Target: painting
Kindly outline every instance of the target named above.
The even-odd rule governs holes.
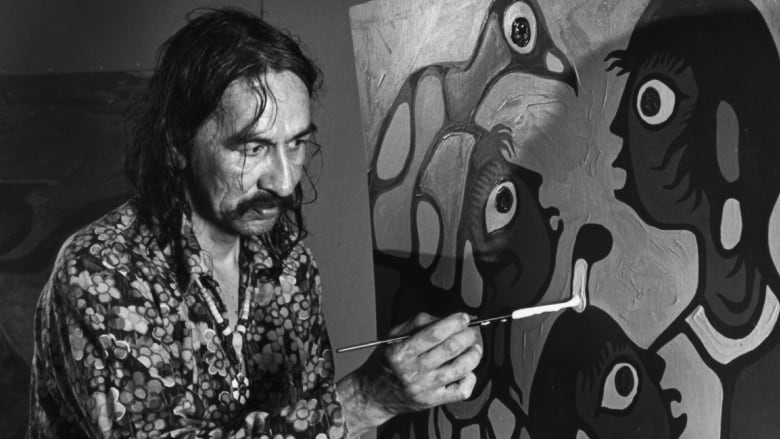
[[[58,249],[70,234],[126,200],[130,191],[124,178],[122,161],[124,112],[132,98],[145,86],[147,74],[100,73],[0,76],[0,148],[3,158],[0,162],[0,371],[0,385],[4,391],[0,395],[0,438],[21,438],[25,434],[28,412],[29,376],[33,345],[32,317],[39,294],[48,277]]]
[[[484,354],[473,395],[465,401],[395,418],[380,428],[380,438],[769,438],[780,429],[780,393],[767,384],[780,381],[780,302],[780,150],[775,144],[780,135],[780,53],[780,5],[769,0],[372,0],[350,10],[367,164],[379,336],[422,310],[439,316],[462,310],[486,319],[526,307],[568,300],[577,281],[586,283],[587,307],[483,326]]]

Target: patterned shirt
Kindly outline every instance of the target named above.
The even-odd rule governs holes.
[[[35,343],[31,387],[30,437],[90,438],[201,437],[215,438],[234,437],[295,437],[338,438],[346,436],[345,421],[334,388],[332,354],[322,314],[318,270],[309,250],[299,243],[284,261],[282,274],[270,282],[258,274],[270,267],[270,259],[258,238],[241,238],[239,304],[249,294],[249,318],[244,336],[223,337],[209,304],[227,316],[219,295],[207,255],[199,248],[189,220],[184,217],[179,251],[172,251],[172,246],[159,247],[156,229],[140,221],[134,199],[73,235],[61,249],[50,278],[41,295],[35,315]]]

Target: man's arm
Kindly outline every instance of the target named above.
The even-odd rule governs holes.
[[[411,337],[398,343],[378,348],[362,366],[338,382],[337,391],[342,404],[350,436],[357,437],[365,431],[383,424],[397,414],[421,410],[466,399],[470,396],[477,379],[472,371],[478,364],[482,355],[481,340],[478,329],[468,327],[470,319],[466,314],[458,313],[437,321],[431,315],[421,314],[391,331],[392,336],[415,332]]]

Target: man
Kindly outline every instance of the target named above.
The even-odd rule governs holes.
[[[235,10],[217,10],[197,16],[165,43],[143,100],[135,113],[126,169],[139,194],[130,201],[72,236],[63,246],[36,311],[30,437],[329,437],[357,436],[398,414],[468,398],[475,381],[472,371],[482,354],[477,330],[468,327],[468,316],[459,313],[437,320],[423,314],[393,331],[414,333],[408,340],[377,350],[363,366],[334,384],[332,355],[322,316],[318,270],[308,249],[300,242],[305,234],[301,217],[301,179],[314,145],[310,103],[319,85],[319,72],[291,38],[251,15]]]

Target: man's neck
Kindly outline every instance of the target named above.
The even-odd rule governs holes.
[[[228,323],[232,326],[239,318],[238,314],[239,288],[240,276],[238,262],[240,246],[240,237],[226,232],[197,214],[193,213],[192,218],[193,232],[202,250],[211,256],[213,275],[220,287],[221,299],[226,306]]]
[[[193,232],[202,250],[209,254],[216,270],[223,269],[230,267],[237,267],[240,244],[240,236],[228,233],[202,217],[193,211],[192,218]]]

